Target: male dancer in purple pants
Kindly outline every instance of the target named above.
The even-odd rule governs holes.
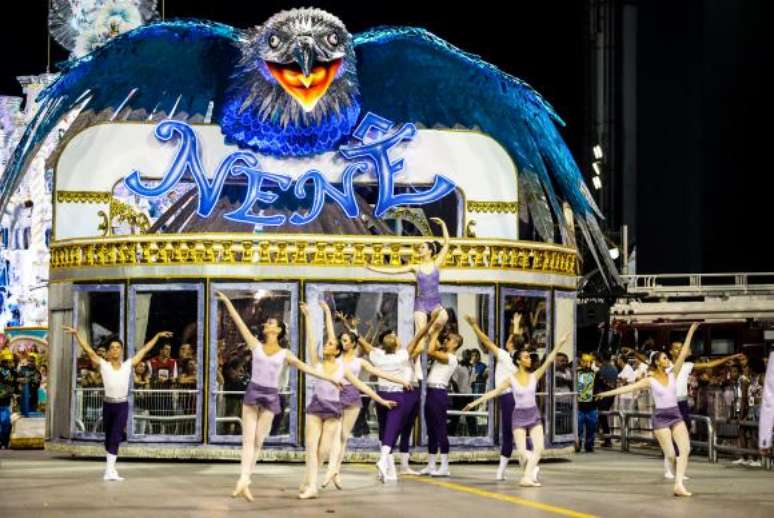
[[[377,406],[377,414],[379,425],[379,437],[381,445],[381,456],[377,464],[378,475],[381,481],[392,481],[397,480],[394,463],[391,454],[400,433],[408,418],[406,401],[411,391],[405,391],[402,385],[380,378],[377,393],[386,400],[396,401],[398,406],[391,409]],[[436,324],[437,314],[431,322],[422,327],[405,348],[401,348],[399,340],[394,331],[388,330],[381,333],[379,337],[380,348],[375,348],[361,337],[359,342],[364,351],[369,354],[369,359],[375,367],[389,374],[408,381],[413,377],[413,361],[422,352],[423,340],[432,326]]]
[[[64,331],[74,337],[82,349],[86,352],[95,368],[100,369],[104,387],[103,414],[104,443],[106,452],[106,470],[103,478],[107,481],[119,481],[124,479],[119,475],[115,467],[120,442],[126,439],[125,431],[128,417],[128,399],[130,379],[135,367],[154,346],[160,338],[170,338],[173,334],[168,331],[159,332],[130,359],[123,361],[124,353],[124,346],[120,339],[114,336],[108,338],[105,343],[108,345],[105,359],[100,358],[82,335],[74,328],[65,326]]]

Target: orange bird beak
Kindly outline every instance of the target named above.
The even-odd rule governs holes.
[[[311,112],[321,97],[325,94],[336,75],[341,64],[341,59],[337,59],[327,63],[320,63],[313,67],[308,75],[304,74],[300,66],[294,63],[288,64],[279,64],[267,62],[269,71],[287,93],[291,95],[302,107],[305,112]]]

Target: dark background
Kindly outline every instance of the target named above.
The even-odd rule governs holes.
[[[636,45],[636,121],[631,121],[636,134],[636,161],[630,181],[635,193],[636,209],[627,217],[621,207],[621,193],[612,189],[609,222],[629,224],[638,250],[638,273],[748,271],[774,271],[767,250],[772,189],[769,128],[769,84],[762,79],[770,73],[772,53],[770,10],[764,0],[657,0],[625,1],[565,0],[505,3],[495,2],[332,2],[250,2],[231,0],[201,3],[185,0],[165,0],[165,18],[184,17],[205,18],[242,27],[258,24],[280,9],[313,5],[337,14],[353,33],[378,25],[411,25],[424,27],[466,51],[473,52],[531,84],[550,101],[568,124],[562,133],[589,179],[589,150],[593,144],[589,98],[594,85],[589,65],[591,44],[589,21],[593,7],[605,2],[636,13],[636,22],[618,39]],[[47,59],[47,0],[14,3],[16,14],[5,22],[1,37],[0,94],[22,95],[15,77],[45,72]],[[52,64],[66,59],[67,53],[54,42],[50,43]]]

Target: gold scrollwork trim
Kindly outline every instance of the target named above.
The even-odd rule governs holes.
[[[239,264],[250,265],[341,266],[363,267],[370,266],[396,266],[420,263],[419,250],[424,238],[369,236],[357,237],[278,234],[267,234],[258,236],[234,234],[201,234],[192,236],[178,235],[139,235],[54,243],[51,248],[51,269],[94,266]],[[445,265],[451,268],[513,270],[570,275],[576,275],[579,267],[575,250],[555,245],[518,241],[471,239],[451,239]]]
[[[112,235],[112,228],[115,223],[120,223],[124,222],[130,225],[133,233],[145,233],[150,227],[150,222],[148,218],[145,214],[138,211],[132,206],[117,199],[113,198],[110,201],[109,215],[102,211],[97,212],[100,219],[98,227],[104,237]]]
[[[59,203],[110,203],[112,199],[112,196],[110,192],[91,191],[64,191],[60,190],[56,192],[56,201]]]
[[[514,214],[518,213],[518,201],[485,201],[467,200],[467,209],[469,212],[484,213],[510,213]]]

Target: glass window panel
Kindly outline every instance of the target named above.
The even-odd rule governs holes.
[[[280,342],[281,346],[290,349],[294,354],[298,354],[296,321],[297,291],[295,285],[270,283],[225,283],[212,285],[210,290],[211,316],[211,363],[211,383],[216,385],[211,393],[210,407],[215,413],[210,418],[210,437],[212,441],[241,442],[241,413],[243,396],[251,377],[252,355],[232,318],[228,315],[223,304],[216,299],[216,292],[221,291],[230,299],[253,335],[260,336],[261,324],[270,318],[276,318],[287,325],[287,333]],[[296,392],[297,376],[296,370],[286,366],[281,375],[280,398],[281,412],[275,416],[267,443],[294,443],[296,436],[297,406]]]
[[[575,440],[577,426],[576,407],[577,403],[576,382],[576,372],[577,366],[575,350],[575,332],[576,302],[574,293],[556,292],[555,297],[554,312],[555,318],[554,341],[562,339],[566,334],[571,333],[568,342],[563,347],[563,352],[558,354],[553,367],[554,393],[554,405],[552,425],[552,437],[554,442],[571,442]]]
[[[193,285],[166,285],[162,286],[132,286],[130,305],[130,355],[134,353],[162,331],[173,332],[172,338],[160,338],[153,348],[146,354],[142,364],[135,367],[130,405],[130,438],[139,441],[160,440],[187,441],[198,440],[200,425],[200,394],[203,384],[202,347],[200,323],[203,317],[201,302],[202,287]]]
[[[115,335],[123,340],[123,289],[119,286],[90,286],[75,286],[75,296],[74,327],[84,335],[97,354],[104,357],[108,338]],[[104,393],[100,370],[94,366],[87,355],[73,339],[73,380],[74,394],[72,412],[72,428],[75,436],[81,438],[98,438],[103,436],[102,419],[102,406]]]

